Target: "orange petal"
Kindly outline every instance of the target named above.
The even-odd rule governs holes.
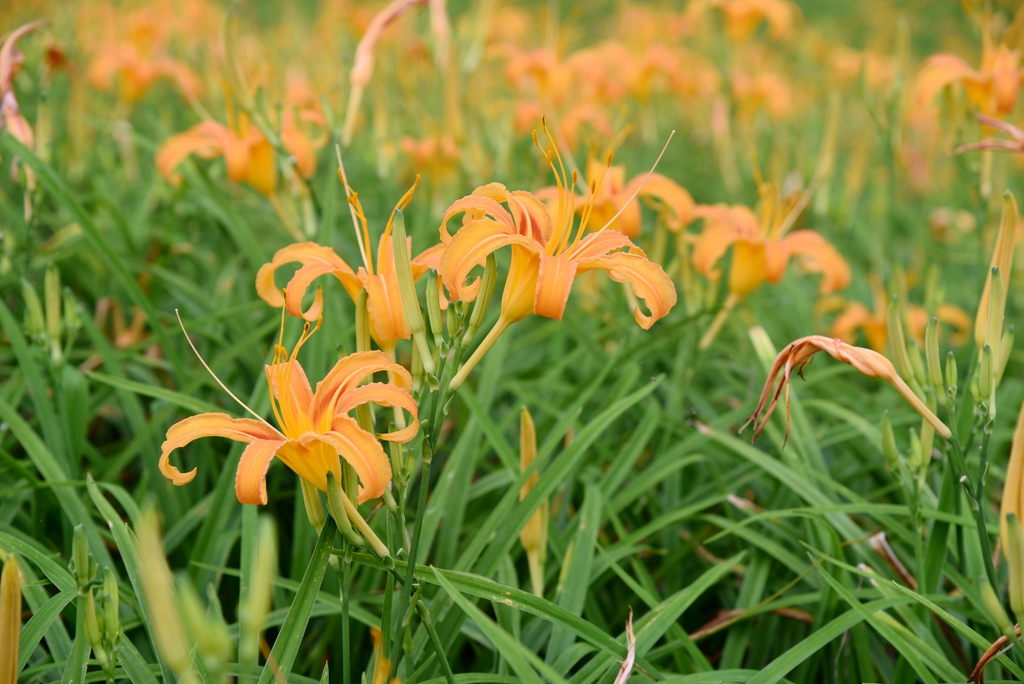
[[[524,191],[512,191],[507,199],[508,205],[513,214],[518,233],[545,245],[553,232],[553,222],[550,214],[545,204],[531,193]]]
[[[270,464],[280,447],[285,444],[285,440],[257,440],[250,443],[244,450],[241,456],[236,473],[236,480],[235,484],[236,496],[240,503],[262,505],[267,504],[266,477]]]
[[[628,236],[619,231],[605,230],[587,235],[567,254],[567,258],[574,260],[588,259],[594,257],[603,256],[616,249],[629,248],[634,252],[644,256],[644,252],[634,245]]]
[[[290,126],[286,126],[281,129],[281,140],[285,148],[295,158],[295,166],[302,175],[309,179],[314,174],[316,167],[316,150],[310,137],[301,129]]]
[[[334,414],[336,405],[344,395],[377,372],[385,371],[389,372],[392,384],[406,391],[412,390],[412,377],[405,368],[391,359],[388,355],[380,351],[355,352],[338,361],[321,382],[317,384],[311,408],[311,414],[313,425],[325,430],[330,424]]]
[[[293,315],[311,320],[316,320],[315,311],[302,312],[301,301],[311,282],[320,276],[329,273],[333,274],[341,280],[348,290],[354,279],[357,286],[356,295],[359,291],[358,282],[353,271],[331,248],[322,246],[312,242],[304,242],[290,245],[277,251],[270,263],[264,265],[259,269],[256,280],[256,292],[265,302],[274,307],[288,306],[289,312]],[[277,269],[283,264],[297,262],[303,265],[293,276],[287,287],[288,297],[286,302],[275,282],[274,277]]]
[[[418,280],[427,270],[432,269],[440,272],[441,260],[446,245],[442,244],[437,244],[421,253],[411,261],[414,280]]]
[[[595,269],[604,269],[613,280],[622,283],[629,283],[634,294],[644,302],[651,313],[647,315],[637,306],[634,312],[636,321],[643,329],[648,329],[658,320],[666,315],[676,303],[677,295],[674,284],[671,279],[659,265],[636,253],[618,252],[605,256],[596,257],[580,262],[579,272]]]
[[[631,196],[638,186],[643,183],[639,193],[640,197],[656,200],[666,218],[666,225],[671,229],[677,231],[689,224],[694,218],[695,203],[689,192],[677,183],[667,177],[657,173],[651,173],[644,183],[644,176],[638,176],[631,181],[621,193],[626,197]]]
[[[485,215],[506,226],[510,232],[515,232],[515,224],[513,218],[501,204],[509,194],[503,185],[496,183],[492,183],[478,188],[470,195],[457,200],[449,206],[442,219],[440,231],[442,242],[447,243],[452,238],[447,229],[447,223],[455,214],[466,212],[471,215],[471,220]]]
[[[269,197],[275,193],[277,178],[276,158],[273,148],[268,141],[260,137],[255,143],[249,143],[238,141],[233,141],[225,158],[228,165],[228,174],[231,179],[237,181],[243,178],[238,172],[240,166],[244,171],[244,180],[256,190],[262,194]]]
[[[278,400],[282,418],[286,425],[281,425],[287,433],[288,427],[308,423],[308,416],[313,397],[310,384],[303,368],[296,359],[265,366],[265,374],[274,396]]]
[[[949,54],[937,54],[928,59],[919,72],[913,86],[914,105],[918,107],[928,107],[932,102],[937,94],[946,86],[952,83],[976,77],[976,73],[960,57]]]
[[[469,299],[466,282],[466,278],[475,267],[483,265],[487,255],[506,245],[518,245],[533,251],[540,251],[541,243],[510,231],[507,226],[490,219],[478,219],[463,227],[449,242],[442,256],[441,269],[442,280],[454,299]]]
[[[823,237],[817,232],[809,230],[800,230],[788,234],[779,243],[789,257],[798,257],[802,267],[806,270],[824,275],[819,286],[822,294],[828,294],[847,287],[852,279],[849,265],[839,252]]]
[[[198,438],[216,436],[247,443],[259,440],[281,440],[282,434],[265,422],[252,419],[237,419],[223,413],[205,413],[187,418],[171,426],[166,433],[166,438],[162,445],[159,466],[161,473],[176,485],[183,485],[194,479],[196,468],[184,474],[169,462],[169,455],[176,449],[186,445]]]
[[[178,183],[179,177],[173,172],[187,157],[194,154],[204,158],[210,158],[218,155],[219,149],[209,137],[194,128],[172,136],[163,143],[155,155],[155,164],[158,171],[164,178],[173,183]]]
[[[535,314],[561,321],[577,268],[577,262],[543,253],[539,254],[540,259],[535,298],[533,308]]]
[[[323,434],[307,433],[298,440],[305,446],[309,447],[313,442],[320,442],[331,447],[354,468],[360,479],[359,496],[359,503],[381,496],[391,479],[391,466],[388,458],[374,435],[360,428],[356,421],[346,416],[336,416],[332,422],[332,430]]]
[[[365,283],[368,297],[367,302],[371,331],[375,340],[381,344],[401,339],[407,339],[412,335],[406,320],[398,277],[394,272],[366,276]]]
[[[758,288],[770,274],[773,261],[769,255],[782,250],[775,249],[777,243],[753,242],[746,240],[737,240],[734,244],[729,276],[729,292],[743,298]],[[784,272],[785,263],[783,259],[782,271]]]
[[[718,272],[715,266],[725,253],[731,244],[740,238],[739,234],[733,227],[722,224],[711,224],[706,226],[696,239],[695,245],[692,257],[693,264],[697,271],[709,278],[713,279],[718,277]]]
[[[404,409],[412,415],[412,423],[400,430],[378,435],[379,439],[396,442],[405,443],[412,439],[419,430],[418,409],[415,399],[406,391],[388,383],[373,382],[355,388],[341,395],[336,405],[335,410],[337,416],[344,415],[358,406],[369,403],[373,403],[386,407],[398,407]]]

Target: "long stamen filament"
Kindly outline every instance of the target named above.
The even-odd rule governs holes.
[[[261,422],[273,428],[273,426],[243,402],[228,388],[212,370],[193,343],[184,325],[178,309],[175,309],[176,317],[190,347],[203,366],[220,387],[237,403],[245,410]]]
[[[639,194],[650,177],[653,173],[663,156],[676,131],[672,130],[662,149],[651,168],[645,176],[641,183],[623,205],[597,232],[601,232],[614,223],[627,207]]]

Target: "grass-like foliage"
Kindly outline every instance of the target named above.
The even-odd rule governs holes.
[[[1016,125],[1024,46],[1024,13],[1007,3],[721,1],[584,3],[415,0],[276,3],[75,0],[63,4],[7,2],[0,29],[0,682],[496,683],[941,682],[1024,680],[1024,650],[1015,623],[1024,613],[1024,387],[1013,327],[1021,311],[1017,200],[1024,134]]]

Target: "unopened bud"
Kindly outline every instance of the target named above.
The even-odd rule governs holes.
[[[994,385],[995,370],[994,355],[992,347],[987,343],[983,345],[981,352],[981,361],[978,375],[979,381],[979,390],[982,401],[986,402],[991,398]]]
[[[1017,515],[1011,512],[1006,515],[1007,533],[1006,545],[1004,552],[1009,570],[1009,600],[1012,611],[1019,622],[1024,618],[1024,531]]]
[[[1017,204],[1012,194],[1008,190],[1004,195],[1002,216],[985,285],[980,299],[976,317],[974,335],[979,350],[987,340],[989,329],[990,300],[992,292],[992,268],[998,268],[1003,284],[1003,309],[1005,305],[1005,288],[1011,279],[1018,215]]]
[[[85,630],[86,636],[92,648],[93,654],[102,667],[105,669],[109,666],[109,656],[104,646],[103,631],[100,625],[100,619],[97,614],[93,591],[91,587],[85,595]]]
[[[88,539],[83,523],[74,528],[72,548],[72,565],[71,570],[77,582],[80,593],[84,593],[83,589],[94,577],[96,570],[95,560],[90,556]]]
[[[162,537],[158,515],[155,509],[149,508],[144,513],[137,532],[138,553],[141,566],[143,596],[149,610],[154,644],[171,671],[180,677],[191,672],[190,659],[190,649],[178,611],[172,576],[164,554]]]
[[[920,350],[917,344],[913,339],[908,342],[908,353],[913,371],[912,377],[917,383],[921,387],[927,386],[928,382],[928,378]]]
[[[998,388],[1004,373],[1012,351],[1015,335],[1015,327],[1009,324],[1004,332],[1000,344],[1000,352],[998,358],[995,386]]]
[[[532,515],[520,533],[520,541],[527,555],[533,593],[538,596],[543,596],[544,578],[544,567],[547,549],[549,518],[549,503],[546,499]],[[535,425],[527,408],[523,407],[520,416],[520,466],[522,472],[531,466],[537,455],[537,443]],[[525,499],[540,478],[536,469],[529,477],[520,490],[520,500]]]
[[[45,331],[45,318],[42,303],[34,287],[26,280],[22,280],[22,291],[25,302],[26,309],[25,314],[25,331],[28,336],[34,338],[40,337]]]
[[[365,288],[360,291],[357,299],[356,306],[355,329],[356,327],[356,351],[361,352],[370,351],[371,347],[371,343],[370,326],[368,308],[368,293]]]
[[[7,682],[16,682],[18,678],[16,666],[18,659],[22,609],[22,593],[20,571],[15,555],[8,554],[3,563],[3,568],[0,574],[0,675],[5,676]]]
[[[407,237],[403,211],[395,210],[392,232],[392,246],[394,255],[396,274],[398,278],[404,314],[425,371],[431,375],[435,370],[432,356],[427,344],[425,324],[416,291],[409,252],[409,241]]]
[[[925,353],[928,384],[932,387],[940,403],[945,404],[946,396],[941,369],[938,334],[939,323],[937,318],[933,316],[929,320],[925,333]]]
[[[213,672],[219,671],[231,659],[233,648],[231,636],[222,616],[214,614],[204,607],[196,591],[191,584],[183,578],[178,578],[177,587],[183,621],[194,641],[198,655],[206,668]]]
[[[915,473],[919,472],[923,461],[922,448],[921,441],[916,430],[912,428],[909,430],[910,444],[907,462],[911,471]]]
[[[947,353],[945,368],[945,380],[947,393],[947,397],[951,404],[955,399],[958,389],[958,369],[954,353],[951,351]]]
[[[63,294],[63,307],[65,328],[69,335],[75,335],[82,325],[79,313],[79,304],[70,290],[66,289]]]
[[[481,283],[481,288],[475,301],[466,332],[463,338],[463,345],[469,345],[484,320],[495,287],[497,276],[496,258],[492,252],[487,258]]]
[[[108,566],[104,568],[103,590],[105,598],[104,603],[104,636],[108,643],[116,646],[120,632],[119,613],[119,591],[114,573]]]
[[[316,529],[319,534],[326,520],[326,518],[321,500],[319,490],[313,485],[301,478],[299,478],[304,507],[308,519],[311,525]]]
[[[988,577],[983,575],[979,580],[979,592],[983,606],[1003,634],[1012,642],[1016,639],[1016,635],[1013,623],[1006,612],[1002,602],[996,593]]]
[[[60,274],[56,267],[50,266],[46,271],[44,278],[45,315],[46,325],[46,331],[51,343],[57,345],[58,350],[61,336],[61,295]]]
[[[444,331],[440,300],[441,295],[440,284],[437,272],[432,269],[426,274],[426,284],[425,299],[429,325],[435,342],[435,348],[440,348],[443,339]]]
[[[899,375],[907,379],[914,378],[914,373],[907,347],[906,337],[903,328],[899,297],[894,296],[890,301],[887,312],[887,320],[890,342],[892,349],[892,361]]]

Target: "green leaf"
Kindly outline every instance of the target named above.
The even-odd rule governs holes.
[[[287,680],[291,674],[291,669],[298,654],[305,631],[324,577],[336,531],[333,521],[329,517],[321,532],[288,613],[275,641],[268,662],[277,665],[273,667],[269,664],[264,667],[258,680],[259,684],[272,684],[282,677]]]

